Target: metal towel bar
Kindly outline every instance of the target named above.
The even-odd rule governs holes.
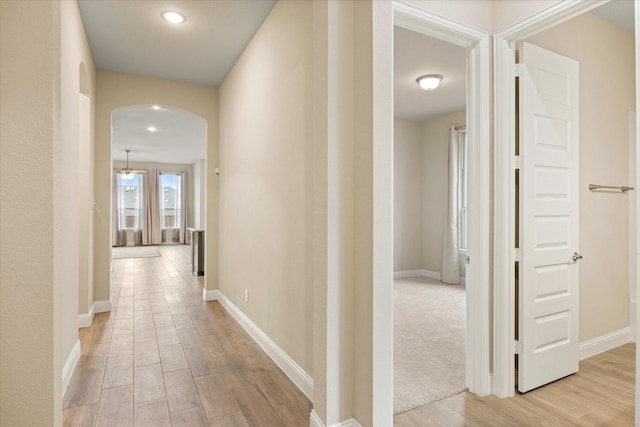
[[[589,190],[593,191],[599,189],[612,189],[619,190],[623,192],[634,190],[634,187],[624,186],[610,186],[593,184],[589,184]]]

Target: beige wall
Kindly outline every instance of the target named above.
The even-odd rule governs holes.
[[[193,164],[176,164],[160,163],[140,161],[129,161],[129,167],[136,169],[146,169],[150,171],[157,170],[163,172],[187,172],[187,227],[194,227],[195,208],[195,195],[194,191],[195,187]],[[126,166],[126,162],[124,161],[113,160],[113,168],[122,168]],[[188,239],[188,233],[185,234]]]
[[[594,192],[588,190],[588,183],[611,185],[628,185],[629,175],[629,111],[635,110],[635,96],[634,39],[632,34],[624,31],[592,14],[587,13],[531,38],[529,42],[576,60],[580,63],[580,252],[585,257],[580,262],[580,340],[584,341],[629,326],[629,251],[629,194]]]
[[[88,71],[85,82],[88,95],[93,95],[94,68],[76,3],[52,1],[40,2],[2,1],[0,5],[0,99],[2,103],[0,118],[0,159],[1,203],[0,239],[2,243],[0,259],[0,426],[62,425],[62,371],[78,338],[78,300],[80,269],[79,247],[82,237],[78,226],[82,215],[86,219],[90,213],[81,214],[78,204],[79,180],[83,178],[78,167],[80,153],[87,154],[87,141],[80,145],[78,126],[80,82],[80,63],[84,62]]]
[[[197,229],[201,229],[205,226],[206,210],[206,160],[200,160],[192,165],[193,169],[193,189],[194,195],[193,202],[194,214],[193,227]]]
[[[110,227],[111,210],[110,206],[112,158],[111,145],[111,115],[114,110],[125,107],[143,105],[161,105],[180,109],[197,115],[207,121],[207,205],[205,287],[210,290],[217,288],[218,234],[218,223],[216,215],[218,208],[218,176],[212,171],[218,165],[218,133],[217,88],[160,79],[137,76],[100,70],[97,75],[96,134],[95,157],[95,193],[96,209],[95,214],[94,297],[96,301],[109,300],[109,275],[111,240]]]
[[[395,119],[394,152],[394,271],[402,271],[422,269],[437,273],[441,272],[442,246],[448,186],[449,131],[451,126],[465,124],[465,110],[442,115],[423,122],[417,122]]]
[[[465,124],[465,110],[440,116],[424,122],[422,130],[424,145],[423,157],[424,173],[423,196],[422,200],[423,206],[423,255],[422,264],[424,269],[436,272],[441,272],[442,260],[442,249],[446,207],[448,202],[448,183],[449,131],[451,126]]]
[[[305,371],[311,374],[313,357],[312,338],[312,224],[311,91],[312,87],[311,4],[307,2],[285,2],[277,4],[224,81],[220,90],[220,290],[254,322]],[[249,302],[245,303],[245,288],[249,293]]]
[[[408,120],[395,119],[394,124],[394,272],[423,269],[423,203],[423,150],[422,123]]]
[[[54,216],[54,232],[60,235],[61,247],[54,254],[55,260],[61,263],[57,274],[62,284],[62,299],[64,306],[62,314],[62,347],[63,357],[61,371],[78,340],[78,314],[88,312],[87,307],[91,293],[89,273],[93,262],[89,248],[92,237],[90,228],[91,220],[90,204],[93,198],[91,153],[93,149],[93,102],[95,91],[95,68],[78,7],[76,2],[64,1],[60,3],[61,11],[61,146],[57,153],[57,158],[61,165],[55,175],[62,180],[55,187],[60,196],[60,202],[53,207],[59,213]],[[81,115],[84,119],[82,127],[80,123]],[[81,99],[81,93],[88,98]]]

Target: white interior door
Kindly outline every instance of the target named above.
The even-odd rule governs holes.
[[[520,247],[522,256],[519,267],[518,318],[518,336],[520,347],[518,362],[518,391],[525,392],[576,372],[578,368],[578,335],[579,283],[577,259],[579,250],[578,233],[578,127],[579,123],[578,62],[526,43],[520,49],[519,112],[521,171],[519,190],[520,210]]]

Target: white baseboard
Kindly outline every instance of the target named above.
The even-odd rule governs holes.
[[[435,280],[441,280],[441,274],[439,273],[424,269],[419,269],[415,270],[411,270],[401,271],[394,272],[394,279],[399,279],[413,277],[426,277],[431,278]]]
[[[203,289],[203,300],[206,301],[220,300],[221,294],[219,290],[217,289],[209,290]]]
[[[64,396],[71,379],[74,371],[80,358],[81,352],[81,345],[79,340],[77,340],[73,348],[66,361],[62,371],[62,396]]]
[[[337,424],[333,424],[328,427],[362,427],[360,423],[353,419],[348,420],[344,421]],[[310,417],[310,427],[326,427],[322,421],[312,409]]]
[[[89,327],[93,324],[92,323],[94,316],[95,310],[95,304],[92,304],[89,313],[83,314],[79,314],[78,324],[78,328],[84,328]]]
[[[269,356],[310,400],[313,400],[313,379],[254,323],[236,306],[229,300],[218,290],[203,290],[203,298],[207,301],[218,300],[221,304],[243,328],[260,346]]]
[[[93,303],[88,313],[79,314],[78,324],[78,328],[91,327],[92,323],[95,313],[107,312],[111,311],[111,301],[109,300],[107,301],[97,301]]]
[[[579,343],[579,361],[596,355],[630,342],[631,340],[631,330],[629,326],[624,328],[583,342]]]
[[[94,313],[97,313],[110,312],[112,308],[111,301],[110,299],[108,300],[95,301],[93,304],[93,309]]]

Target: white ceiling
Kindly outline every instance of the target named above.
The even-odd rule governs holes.
[[[466,53],[464,48],[423,35],[400,27],[395,27],[394,36],[394,103],[395,117],[409,120],[422,121],[447,113],[464,109],[466,104]],[[418,77],[427,74],[440,74],[444,77],[439,87],[435,90],[427,91],[420,89],[416,81]]]
[[[592,12],[600,17],[629,32],[634,33],[634,4],[633,0],[614,0],[593,10]]]
[[[213,86],[219,86],[275,4],[275,0],[128,0],[79,0],[80,11],[96,66],[100,69]],[[186,16],[186,23],[173,25],[161,19],[161,12],[166,10],[178,11]]]
[[[206,159],[206,121],[190,113],[163,107],[156,111],[150,106],[128,108],[115,111],[112,116],[112,144],[113,160],[126,160],[126,149],[130,149],[129,162],[139,161],[163,163],[192,164],[201,159]],[[152,126],[156,128],[156,132],[150,132],[147,128]]]

